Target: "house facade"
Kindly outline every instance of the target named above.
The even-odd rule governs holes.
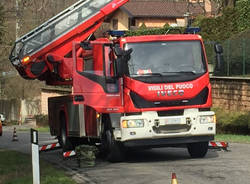
[[[215,7],[210,0],[204,0],[197,2],[197,0],[194,0],[190,2],[180,1],[155,0],[154,0],[131,0],[119,9],[114,13],[113,13],[109,19],[110,25],[110,29],[115,30],[128,30],[139,27],[145,23],[146,27],[153,28],[162,27],[166,24],[174,26],[180,26],[182,27],[187,25],[187,20],[192,19],[199,15],[213,16],[215,13]]]

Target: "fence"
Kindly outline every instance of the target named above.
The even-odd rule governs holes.
[[[221,43],[222,45],[224,50],[223,54],[224,58],[224,70],[222,73],[223,76],[240,76],[249,77],[250,75],[250,39],[242,38],[237,38],[239,39],[235,39],[227,40]],[[214,46],[215,42],[213,41],[208,41],[210,42],[205,42],[206,51],[208,59],[208,63],[213,66],[215,66],[215,57]]]

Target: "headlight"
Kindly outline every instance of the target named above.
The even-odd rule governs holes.
[[[200,116],[200,122],[201,124],[212,123],[216,123],[216,116],[214,115],[210,116]]]
[[[144,127],[144,120],[140,119],[137,119],[133,120],[123,120],[122,123],[122,128],[139,128]]]

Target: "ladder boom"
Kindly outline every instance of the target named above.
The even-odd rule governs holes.
[[[41,25],[31,31],[20,38],[16,40],[15,45],[10,55],[10,61],[16,68],[19,72],[19,74],[25,78],[29,79],[29,78],[33,79],[38,78],[44,73],[52,67],[45,65],[47,64],[45,56],[49,53],[57,54],[58,56],[63,57],[72,51],[72,42],[77,41],[82,41],[88,37],[102,24],[99,23],[103,22],[105,16],[109,14],[127,2],[129,0],[80,0],[73,5],[47,21]],[[39,72],[31,72],[31,65],[29,69],[30,63],[38,63],[42,62],[42,59],[45,63],[35,67],[33,65],[33,70],[39,70]]]

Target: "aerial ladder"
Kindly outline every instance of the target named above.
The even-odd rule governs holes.
[[[9,58],[12,64],[23,78],[28,79],[37,79],[46,81],[47,84],[54,85],[72,85],[72,70],[73,64],[72,49],[73,42],[82,42],[94,38],[93,33],[100,27],[104,20],[106,15],[108,15],[127,2],[129,0],[81,0],[68,8],[28,33],[16,40],[14,48],[13,48]],[[82,48],[79,48],[78,54],[81,55]]]

